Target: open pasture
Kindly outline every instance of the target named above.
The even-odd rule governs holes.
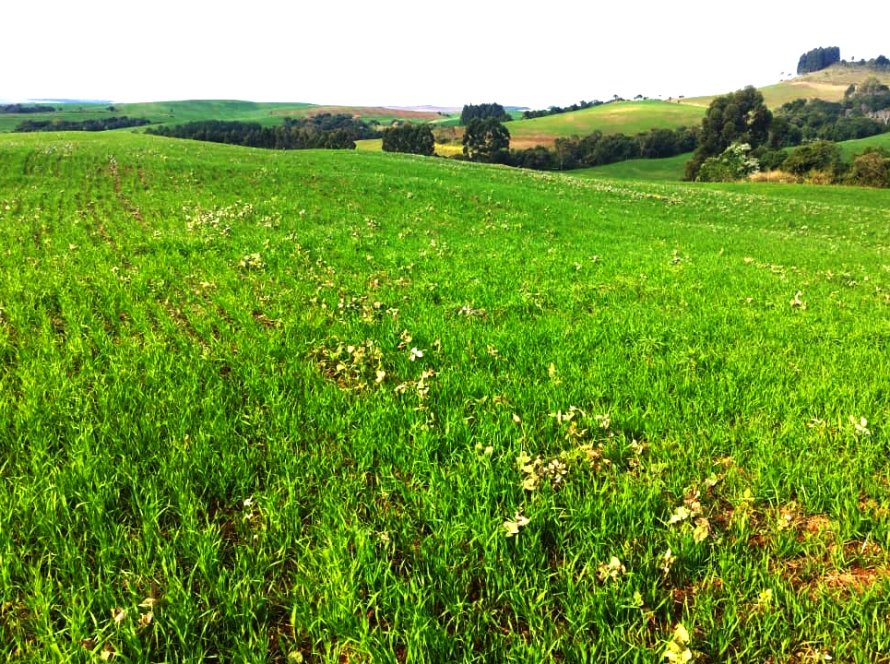
[[[0,652],[6,661],[485,662],[821,661],[881,662],[890,650],[890,191],[745,185],[740,188],[594,180],[383,153],[262,151],[126,133],[0,136]]]
[[[620,133],[631,135],[657,128],[667,128],[692,127],[700,125],[705,110],[696,106],[652,100],[629,102],[615,102],[576,111],[526,120],[516,120],[506,125],[511,135],[511,147],[517,149],[534,147],[538,145],[552,146],[558,137],[584,136],[600,130],[603,134]]]

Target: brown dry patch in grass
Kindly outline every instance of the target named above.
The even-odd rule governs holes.
[[[799,177],[787,172],[779,170],[775,170],[771,171],[764,171],[753,174],[748,177],[748,180],[752,182],[793,183],[797,183],[801,180]]]
[[[532,148],[538,146],[552,147],[557,137],[551,134],[530,134],[517,137],[512,137],[510,143],[511,149],[521,149]]]
[[[890,565],[880,546],[872,542],[851,541],[841,544],[832,544],[822,554],[801,556],[787,560],[777,560],[771,565],[777,574],[788,581],[796,591],[808,594],[812,599],[825,592],[846,595],[863,594],[876,585],[890,578]],[[845,562],[840,569],[830,568],[832,556],[839,555]]]
[[[767,521],[776,523],[779,530],[791,530],[795,533],[797,541],[803,541],[812,537],[833,536],[833,525],[830,519],[824,514],[807,515],[800,512],[798,505],[794,501],[775,510],[767,516]]]

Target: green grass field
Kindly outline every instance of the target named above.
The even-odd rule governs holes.
[[[683,179],[685,172],[685,164],[692,157],[691,152],[672,157],[659,159],[635,159],[591,168],[574,170],[567,173],[573,176],[585,178],[599,178],[625,180],[660,181],[669,181],[678,182]]]
[[[320,106],[315,104],[235,101],[225,100],[194,100],[121,104],[115,104],[116,112],[108,111],[108,104],[55,104],[62,111],[36,114],[0,114],[0,132],[11,132],[24,120],[67,120],[80,121],[120,116],[147,118],[157,124],[180,124],[194,121],[213,120],[257,122],[265,126],[279,125],[286,116],[300,117],[321,112],[354,114],[369,122],[390,122],[395,119],[432,120],[440,117],[437,113],[409,111],[377,107],[335,106]]]
[[[711,186],[595,180],[383,153],[262,151],[126,133],[0,136],[0,530],[0,652],[6,661],[471,662],[806,662],[885,662],[890,651],[890,352],[890,191],[819,187]]]
[[[605,133],[621,133],[632,135],[654,128],[671,128],[697,126],[701,123],[704,110],[694,106],[650,100],[644,101],[611,103],[577,111],[527,120],[516,120],[507,125],[511,135],[511,147],[518,148],[533,147],[537,145],[552,145],[556,138],[575,135],[582,136],[598,131]]]

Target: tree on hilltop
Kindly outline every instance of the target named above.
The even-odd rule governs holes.
[[[486,119],[490,118],[500,122],[507,122],[512,119],[503,106],[497,103],[485,103],[476,105],[468,104],[463,107],[460,120],[460,124],[466,126],[474,119]]]
[[[797,71],[798,75],[818,71],[826,68],[836,63],[840,62],[840,51],[839,47],[829,47],[825,48],[819,47],[805,53],[800,56]]]

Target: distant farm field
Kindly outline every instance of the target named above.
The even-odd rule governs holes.
[[[885,662],[890,641],[890,191],[777,185],[703,185],[591,179],[420,157],[356,151],[263,151],[115,131],[111,134],[0,135],[0,660],[29,662],[730,662]]]

